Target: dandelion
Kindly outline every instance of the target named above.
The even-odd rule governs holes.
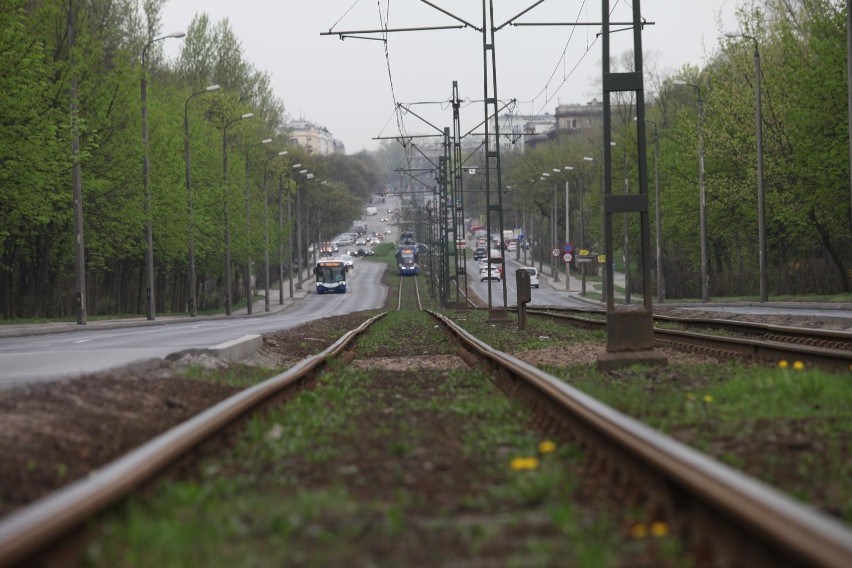
[[[789,364],[786,360],[782,360],[778,362],[778,367],[782,369],[787,369],[789,365]]]
[[[555,443],[549,440],[545,440],[540,442],[538,446],[538,451],[543,454],[547,454],[552,453],[557,449]]]
[[[708,394],[707,394],[703,397],[703,401],[708,404],[709,404],[713,403],[714,399],[712,395]]]
[[[648,533],[648,529],[646,525],[641,523],[634,525],[631,529],[631,536],[635,539],[641,539],[646,537]]]
[[[803,370],[805,367],[804,363],[800,361],[795,361],[793,365],[794,370],[799,371]]]
[[[663,522],[654,522],[651,526],[651,532],[654,537],[663,537],[668,535],[669,529],[667,523]]]
[[[538,468],[539,462],[537,458],[533,457],[517,457],[512,459],[510,466],[513,471],[522,471],[533,470]]]

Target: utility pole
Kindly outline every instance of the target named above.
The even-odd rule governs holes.
[[[85,253],[83,211],[79,135],[79,121],[77,105],[77,80],[75,67],[74,46],[75,42],[73,12],[73,0],[69,0],[68,9],[67,25],[69,53],[72,69],[69,94],[72,131],[71,149],[72,153],[72,184],[74,219],[75,255],[75,298],[77,321],[77,325],[87,325],[85,271]]]

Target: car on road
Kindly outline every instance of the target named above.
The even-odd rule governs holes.
[[[534,267],[523,267],[529,274],[531,287],[539,288],[539,277],[538,270]]]
[[[499,282],[501,280],[500,269],[496,266],[492,266],[489,271],[488,267],[480,269],[480,281],[495,280]]]
[[[484,259],[486,257],[487,251],[486,247],[482,246],[480,246],[475,249],[474,256],[474,260],[477,261]]]
[[[393,231],[389,228],[386,228],[384,232],[386,235],[390,235],[392,232]]]

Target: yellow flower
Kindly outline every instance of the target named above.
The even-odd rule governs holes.
[[[538,451],[543,454],[547,454],[555,452],[556,447],[555,443],[549,440],[545,440],[540,442],[538,446]]]
[[[656,537],[665,537],[668,533],[668,527],[667,523],[663,522],[654,522],[651,526],[651,533]]]
[[[794,370],[799,371],[803,370],[805,367],[804,363],[800,361],[795,361],[793,365]]]
[[[713,396],[709,394],[708,394],[704,396],[703,399],[704,402],[709,404],[713,402],[714,400]]]
[[[631,530],[631,536],[636,539],[646,538],[648,531],[646,524],[640,523],[633,526]]]
[[[778,366],[779,368],[784,369],[788,368],[789,365],[787,361],[785,360],[781,360],[780,362],[779,360]]]
[[[512,459],[510,466],[513,471],[519,471],[532,470],[538,468],[539,462],[537,458],[533,457],[517,457]]]

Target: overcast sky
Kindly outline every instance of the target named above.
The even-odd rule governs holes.
[[[271,74],[273,88],[292,119],[306,119],[325,127],[346,146],[347,154],[377,147],[376,137],[396,137],[400,131],[394,112],[396,103],[408,106],[419,118],[408,112],[401,125],[407,135],[432,134],[452,124],[452,81],[458,81],[460,98],[465,101],[460,119],[462,133],[475,128],[484,118],[483,50],[482,34],[471,28],[447,30],[388,33],[387,47],[382,41],[324,36],[320,33],[380,29],[385,18],[389,29],[460,25],[459,21],[418,0],[168,0],[163,11],[163,33],[186,29],[195,15],[204,12],[215,23],[226,18],[242,45],[244,58],[258,69]],[[501,101],[517,100],[517,113],[528,114],[553,113],[557,104],[582,104],[600,97],[601,42],[596,38],[597,26],[506,26],[496,33],[497,95]],[[656,67],[661,75],[669,75],[686,64],[702,66],[717,47],[720,33],[736,29],[735,11],[740,0],[642,0],[642,16],[650,23],[642,34],[647,70]],[[541,23],[600,22],[600,0],[546,0],[516,21]],[[482,27],[482,0],[430,0],[430,3],[477,27]],[[538,0],[494,0],[494,20],[500,25],[534,4]],[[610,0],[612,22],[632,20],[632,1]],[[615,57],[632,48],[632,33],[614,33],[610,50]],[[167,56],[174,57],[180,50],[180,40],[167,40],[164,46]]]

